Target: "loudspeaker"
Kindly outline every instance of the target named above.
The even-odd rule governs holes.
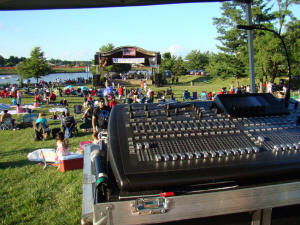
[[[97,75],[93,75],[93,86],[95,87],[96,86],[100,86],[100,76],[98,73]]]

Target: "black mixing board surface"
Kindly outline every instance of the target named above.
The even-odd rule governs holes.
[[[189,185],[219,181],[234,181],[242,179],[249,179],[266,176],[280,175],[300,170],[300,129],[297,125],[299,118],[297,110],[287,111],[280,102],[271,95],[261,94],[252,95],[218,96],[215,102],[207,101],[164,104],[147,104],[115,105],[111,113],[108,131],[109,136],[108,149],[110,163],[118,185],[121,190],[131,191]]]

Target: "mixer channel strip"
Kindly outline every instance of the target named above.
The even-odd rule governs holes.
[[[183,136],[179,138],[174,136],[173,138],[166,137],[159,140],[140,142],[134,142],[134,150],[130,152],[132,156],[136,155],[138,162],[148,161],[147,162],[151,161],[160,162],[165,161],[186,160],[190,160],[204,158],[233,157],[248,154],[260,153],[260,148],[249,140],[247,136],[237,131],[236,133],[229,133],[225,136],[223,132],[221,135],[215,134],[213,136],[205,135],[201,133],[195,134],[193,133],[189,136]],[[231,136],[234,135],[234,138]]]

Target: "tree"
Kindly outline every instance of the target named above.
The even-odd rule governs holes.
[[[300,20],[293,20],[288,23],[287,26],[285,38],[287,46],[288,46],[290,59],[291,59],[292,75],[300,75],[300,66],[299,68],[300,62],[300,50],[299,52],[300,46]]]
[[[247,35],[246,31],[237,30],[235,25],[242,24],[242,25],[246,24],[245,15],[245,4],[243,4],[232,2],[226,2],[222,4],[222,8],[223,13],[221,18],[214,18],[214,22],[220,35],[217,39],[221,41],[221,45],[217,47],[228,57],[216,57],[214,62],[218,68],[222,68],[224,61],[215,61],[219,59],[226,60],[228,68],[227,71],[239,71],[239,75],[248,75],[249,71],[244,69],[248,67],[248,58]],[[273,79],[280,74],[286,73],[287,67],[284,61],[284,51],[277,37],[265,31],[258,30],[254,30],[255,65],[255,69],[259,76],[269,76]],[[277,0],[279,10],[271,13],[272,7],[267,5],[271,2],[267,0],[254,0],[252,3],[252,19],[254,24],[261,25],[273,30],[275,29],[276,19],[278,20],[278,32],[280,33],[286,21],[287,16],[293,18],[292,13],[287,9],[298,0]],[[239,63],[232,64],[234,56]],[[211,71],[216,71],[211,66],[210,67]],[[222,65],[217,65],[219,63]]]
[[[20,62],[17,66],[17,70],[18,74],[24,78],[28,78],[33,77],[37,79],[37,81],[42,76],[50,73],[51,69],[46,60],[44,57],[44,53],[41,51],[40,47],[35,47],[31,52],[30,57],[23,62]]]
[[[102,45],[99,49],[100,52],[107,52],[112,50],[116,47],[111,43],[109,43],[105,45]]]
[[[0,66],[5,66],[6,62],[5,58],[4,57],[0,55]]]
[[[173,66],[172,67],[172,71],[173,71],[175,75],[181,75],[185,74],[186,71],[184,66],[184,62],[181,56],[179,56],[174,62]]]
[[[193,50],[188,54],[187,54],[185,58],[186,60],[185,64],[187,70],[199,70],[203,69],[208,65],[209,61],[209,52],[202,53],[198,50]]]
[[[173,73],[174,73],[176,72],[172,70],[174,63],[176,59],[176,57],[171,55],[171,53],[169,52],[167,52],[162,55],[162,57],[160,67],[160,71],[162,71],[163,75],[165,70],[169,70]]]
[[[255,38],[254,43],[254,48],[256,53],[255,56],[255,73],[258,78],[265,78],[267,81],[270,77],[270,80],[274,81],[276,77],[282,74],[286,68],[286,60],[285,55],[283,51],[280,39],[274,36],[274,34],[270,32],[260,31],[256,31],[257,38]]]
[[[224,79],[230,77],[235,77],[237,80],[245,75],[245,69],[244,64],[240,61],[240,57],[237,55],[229,55],[225,53],[217,53],[219,54],[214,54],[210,57],[210,61],[208,66],[205,68],[207,72],[209,72],[211,76],[218,76]]]

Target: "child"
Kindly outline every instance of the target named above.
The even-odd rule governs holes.
[[[57,135],[56,140],[57,148],[56,152],[57,158],[57,160],[59,156],[65,156],[70,155],[69,149],[68,148],[69,146],[68,139],[66,139],[64,138],[64,134],[63,132],[59,132]]]

